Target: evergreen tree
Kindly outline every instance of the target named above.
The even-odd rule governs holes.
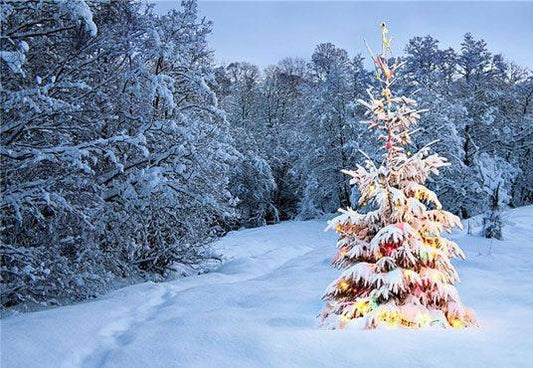
[[[365,167],[359,165],[355,171],[343,171],[352,177],[350,183],[357,185],[361,195],[358,203],[374,207],[368,212],[357,212],[351,209],[341,210],[342,214],[329,222],[329,227],[334,229],[341,235],[338,244],[339,252],[332,263],[343,271],[341,276],[330,284],[324,296],[328,301],[322,317],[328,325],[341,328],[348,326],[375,328],[381,325],[417,328],[435,325],[458,327],[475,325],[475,319],[472,312],[461,305],[460,298],[454,284],[459,277],[449,258],[465,257],[457,244],[441,236],[442,232],[461,226],[459,218],[443,209],[436,194],[423,185],[431,174],[438,174],[440,168],[448,165],[447,160],[436,154],[429,154],[429,144],[411,156],[405,148],[411,141],[412,127],[419,120],[422,110],[417,110],[415,101],[409,98],[392,96],[390,89],[398,63],[389,66],[388,58],[390,49],[386,26],[382,24],[382,53],[374,58],[378,78],[382,85],[381,97],[372,97],[369,103],[360,101],[366,108],[370,119],[365,123],[380,133],[379,137],[384,143],[383,162],[378,168],[370,158],[366,160]]]

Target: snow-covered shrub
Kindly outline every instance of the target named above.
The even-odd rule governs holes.
[[[230,184],[230,189],[233,195],[235,195],[238,201],[237,207],[240,211],[244,225],[249,226],[259,226],[264,225],[268,222],[275,222],[279,221],[278,211],[272,202],[273,195],[276,188],[276,184],[270,167],[265,160],[257,156],[252,152],[248,152],[237,167]]]
[[[135,2],[93,2],[81,1],[11,2],[3,10],[1,51],[22,53],[17,64],[3,52],[0,66],[2,73],[2,126],[0,131],[2,168],[2,305],[9,306],[24,302],[61,302],[89,297],[106,288],[111,278],[166,275],[175,263],[196,264],[210,255],[204,244],[225,230],[225,223],[235,218],[233,195],[228,191],[229,171],[237,155],[229,142],[225,117],[207,83],[212,77],[211,53],[207,48],[206,36],[210,31],[210,22],[199,18],[195,1],[184,1],[181,8],[163,16],[156,15],[143,5]]]
[[[508,163],[504,160],[498,157],[490,157],[487,153],[482,153],[476,160],[476,167],[478,171],[478,176],[482,189],[486,203],[485,208],[487,208],[484,218],[484,237],[491,238],[502,239],[502,229],[503,223],[501,217],[501,210],[508,205],[511,199],[510,194],[512,184],[519,173],[519,169]]]

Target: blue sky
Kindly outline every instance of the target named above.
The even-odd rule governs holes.
[[[486,40],[491,51],[504,54],[508,59],[528,68],[533,68],[533,2],[454,2],[446,1],[416,2],[306,1],[199,1],[200,13],[214,22],[213,31],[209,41],[218,62],[248,61],[261,66],[272,65],[285,56],[298,56],[308,59],[319,42],[330,42],[345,49],[352,55],[359,52],[366,54],[363,39],[367,38],[371,44],[379,45],[379,22],[385,20],[388,24],[396,52],[401,53],[408,39],[414,36],[430,34],[439,40],[442,48],[459,46],[464,33],[468,32]],[[179,6],[179,1],[156,0],[156,11],[162,13],[171,8]]]

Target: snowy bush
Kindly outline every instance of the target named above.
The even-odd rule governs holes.
[[[155,277],[168,274],[176,263],[195,265],[210,254],[205,243],[225,230],[225,223],[236,217],[232,195],[228,190],[230,167],[238,155],[225,139],[227,127],[224,115],[207,83],[212,77],[211,55],[207,48],[206,36],[210,31],[210,23],[199,18],[195,1],[184,1],[181,9],[160,17],[136,2],[86,2],[81,1],[11,2],[2,19],[2,110],[3,122],[1,132],[2,180],[2,306],[9,306],[24,302],[63,302],[92,296],[105,289],[112,278]]]

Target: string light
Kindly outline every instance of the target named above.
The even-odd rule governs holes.
[[[342,291],[344,291],[348,289],[349,287],[348,281],[347,283],[345,279],[341,280],[338,284],[339,289]]]
[[[450,322],[450,325],[454,328],[463,328],[465,327],[463,323],[460,319],[456,318],[452,318],[449,322]]]
[[[364,300],[361,300],[356,303],[355,308],[358,313],[362,315],[364,315],[371,311],[372,309],[369,302],[368,302]]]
[[[398,246],[398,244],[393,242],[389,242],[382,244],[380,248],[382,253],[387,256],[390,256],[395,251]]]
[[[393,98],[390,88],[398,64],[390,65],[390,46],[385,23],[382,28],[382,54],[375,56],[370,49],[376,68],[376,76],[382,85],[381,96],[375,97],[366,105],[372,116],[370,127],[382,131],[380,138],[388,152],[384,153],[385,162],[378,169],[367,155],[366,167],[358,167],[351,181],[359,184],[362,194],[358,202],[361,208],[374,200],[375,211],[355,211],[348,208],[349,222],[345,217],[334,227],[341,237],[339,250],[334,261],[334,265],[345,270],[353,266],[352,276],[342,276],[326,294],[326,299],[335,299],[339,306],[332,310],[327,310],[326,316],[335,313],[335,326],[342,328],[353,319],[365,317],[367,328],[373,328],[382,325],[392,328],[396,327],[417,328],[437,324],[460,328],[476,324],[473,314],[458,304],[451,307],[442,287],[453,287],[455,269],[447,263],[451,251],[445,241],[440,236],[442,228],[446,229],[455,222],[444,217],[452,214],[427,209],[428,205],[440,211],[440,205],[434,194],[423,186],[427,175],[418,175],[412,171],[420,171],[429,175],[433,168],[418,167],[415,155],[413,168],[402,164],[411,154],[409,127],[419,118],[413,101],[407,98]],[[437,310],[442,319],[429,312],[428,308]],[[373,195],[377,188],[382,196]],[[449,315],[450,307],[454,312]]]
[[[402,317],[400,313],[395,311],[385,311],[380,314],[379,319],[380,321],[385,322],[388,326],[390,328],[396,327],[401,321]]]

